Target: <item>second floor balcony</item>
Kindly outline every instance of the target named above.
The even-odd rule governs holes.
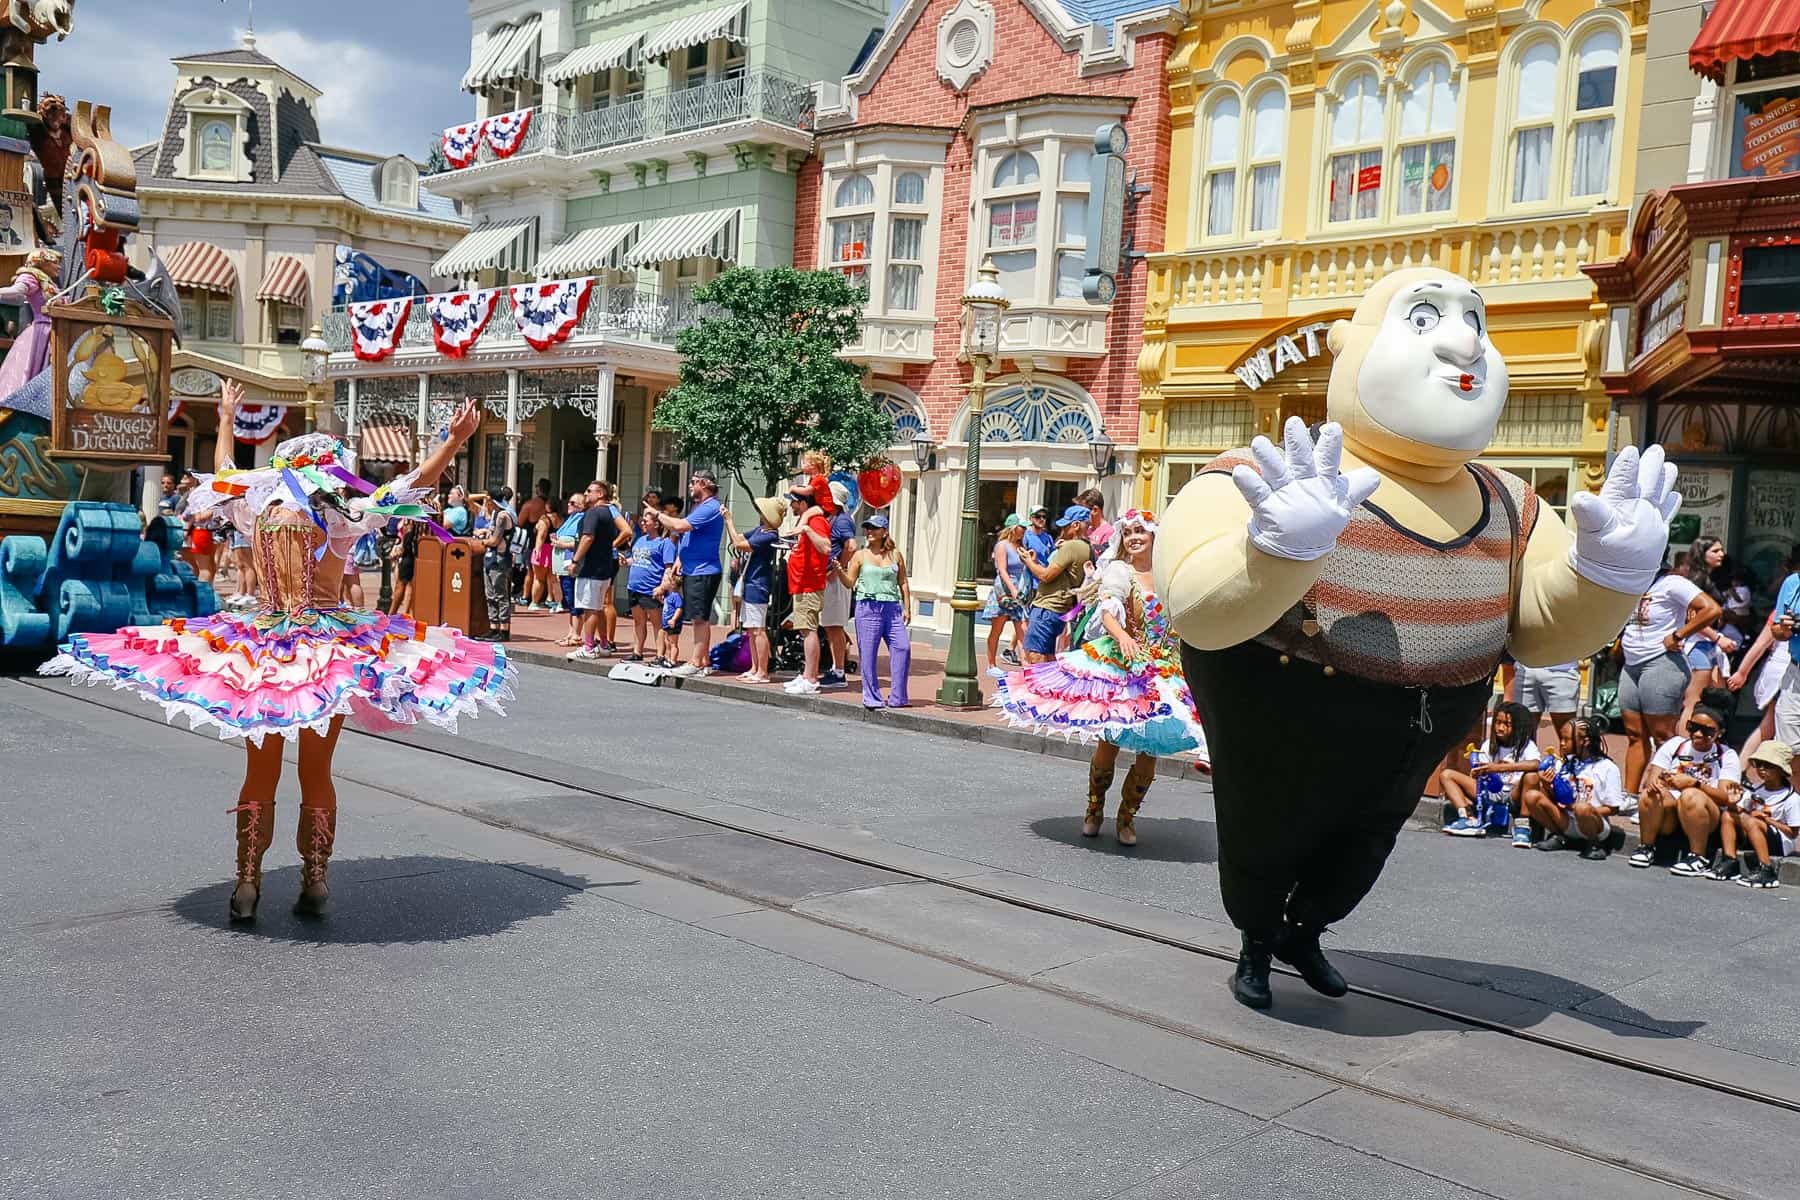
[[[806,147],[813,120],[814,94],[808,83],[766,68],[687,87],[661,89],[620,99],[582,111],[537,106],[519,148],[502,160],[484,141],[470,165],[428,177],[426,185],[441,195],[456,196],[484,189],[520,167],[533,174],[578,176],[597,167],[654,160],[661,152],[720,150],[744,141],[791,141],[797,150]]]

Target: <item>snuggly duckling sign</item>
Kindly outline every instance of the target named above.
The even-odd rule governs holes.
[[[96,299],[51,307],[52,331],[51,355],[55,390],[52,418],[52,458],[80,460],[123,468],[166,457],[171,326],[162,318],[125,311],[108,313]]]

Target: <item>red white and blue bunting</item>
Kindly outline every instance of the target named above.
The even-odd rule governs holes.
[[[445,130],[442,139],[442,146],[447,161],[452,168],[461,169],[473,162],[486,132],[486,121],[479,121],[453,127]]]
[[[585,314],[593,292],[594,281],[591,277],[574,280],[517,285],[510,288],[514,319],[521,334],[534,349],[543,351],[568,339]]]
[[[238,441],[253,444],[259,444],[268,440],[278,433],[286,413],[285,405],[250,405],[246,404],[240,407],[234,416],[232,429],[233,435]]]
[[[520,148],[532,119],[532,110],[525,109],[489,117],[485,123],[485,140],[497,159],[508,159]]]
[[[475,292],[463,292],[427,297],[424,302],[432,324],[434,342],[440,353],[450,358],[463,358],[476,345],[494,315],[500,295],[499,288]]]
[[[378,362],[392,354],[398,345],[410,315],[412,304],[410,297],[349,305],[348,310],[355,357],[361,361]]]

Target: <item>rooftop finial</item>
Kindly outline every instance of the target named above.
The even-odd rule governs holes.
[[[248,11],[247,24],[243,38],[244,49],[255,51],[256,41],[254,30],[254,0],[248,0]]]

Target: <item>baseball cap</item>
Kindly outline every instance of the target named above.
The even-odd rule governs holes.
[[[1018,527],[1025,523],[1024,519],[1017,514],[1009,514],[1004,520],[1002,526],[1002,530]]]
[[[1066,508],[1061,518],[1056,521],[1056,528],[1062,528],[1077,522],[1089,522],[1092,518],[1092,513],[1088,507],[1076,504]]]
[[[1050,511],[1047,506],[1040,505],[1031,510],[1029,515],[1033,517],[1040,515],[1049,516]]]
[[[863,520],[862,527],[884,530],[889,529],[889,518],[883,513],[874,513]]]

